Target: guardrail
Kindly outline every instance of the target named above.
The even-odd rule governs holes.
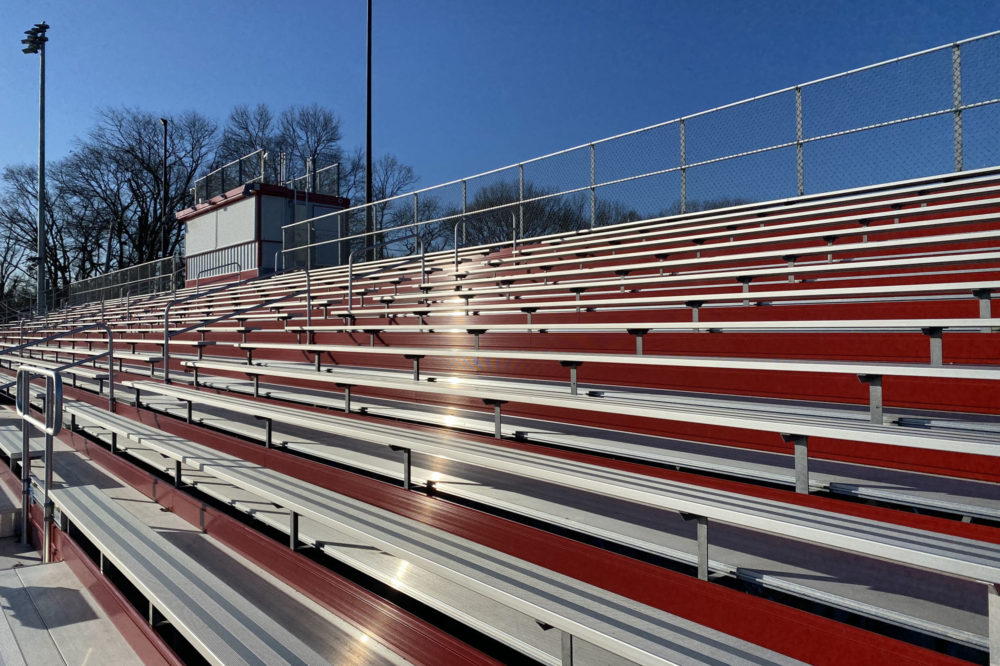
[[[491,244],[506,234],[506,216],[515,213],[519,237],[531,237],[763,200],[777,199],[938,174],[952,167],[956,172],[1000,163],[1000,148],[992,138],[990,118],[1000,100],[1000,80],[992,75],[1000,50],[1000,32],[994,32],[816,80],[420,190],[284,226],[286,248],[303,250],[334,242],[353,241],[365,246],[390,231],[419,230],[427,242],[446,246],[451,225],[476,213],[482,218],[466,230],[474,244]],[[339,230],[318,241],[295,231],[304,223]],[[350,233],[368,213],[384,223],[378,231]]]
[[[70,306],[125,297],[127,293],[144,294],[159,293],[176,290],[184,263],[176,256],[170,256],[77,281],[70,284],[68,288],[67,302]]]

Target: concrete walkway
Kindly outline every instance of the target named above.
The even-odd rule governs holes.
[[[0,539],[0,603],[3,613],[0,623],[0,663],[11,666],[28,665],[50,666],[64,664],[71,666],[113,664],[120,666],[142,663],[92,597],[65,563],[41,564],[40,552],[18,543],[16,536]]]

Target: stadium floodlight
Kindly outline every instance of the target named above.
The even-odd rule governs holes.
[[[47,308],[45,281],[44,259],[46,254],[45,206],[46,202],[45,173],[45,44],[48,40],[46,33],[50,26],[44,22],[40,22],[24,33],[29,37],[20,41],[27,46],[22,51],[26,54],[36,54],[40,55],[39,104],[39,132],[37,234],[37,252],[38,268],[36,272],[36,300],[39,315],[44,315]]]
[[[44,44],[48,39],[45,34],[49,26],[43,22],[24,32],[29,38],[21,40],[21,43],[28,45],[21,51],[26,54],[37,54],[44,48]]]

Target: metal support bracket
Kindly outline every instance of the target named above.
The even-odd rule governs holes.
[[[694,514],[683,512],[679,515],[686,521],[697,520],[697,530],[696,534],[698,557],[697,564],[698,578],[704,581],[708,580],[709,572],[708,563],[709,559],[708,554],[708,518]]]
[[[650,329],[627,329],[627,333],[636,337],[636,355],[643,355],[643,336],[648,333]]]
[[[348,384],[337,383],[336,386],[344,390],[344,413],[351,413],[351,391],[352,385]]]
[[[492,405],[494,408],[494,418],[495,432],[494,437],[497,439],[502,439],[501,422],[501,406],[508,401],[489,399],[484,399],[483,402],[488,405]]]
[[[699,322],[699,312],[700,308],[704,305],[703,301],[690,300],[685,302],[685,306],[691,308],[692,312],[692,322],[695,323]]]
[[[871,422],[877,424],[884,424],[883,411],[883,401],[882,376],[873,374],[858,374],[858,380],[869,385],[869,405]]]
[[[258,420],[263,420],[265,423],[265,435],[264,440],[265,448],[272,448],[273,442],[273,422],[271,418],[267,417],[254,415],[254,418]]]
[[[424,355],[412,354],[407,354],[403,357],[408,360],[412,360],[413,364],[413,381],[419,381],[420,377],[420,370],[419,365],[420,359],[424,358]]]
[[[411,480],[411,464],[412,454],[411,449],[404,447],[394,445],[390,445],[389,448],[393,451],[401,451],[403,454],[403,489],[410,490],[412,485]]]
[[[808,436],[785,433],[781,433],[781,436],[784,441],[793,443],[794,453],[795,492],[802,494],[809,494],[809,470],[808,447]]]
[[[941,366],[943,363],[943,341],[942,337],[943,329],[940,327],[923,327],[920,332],[929,337],[930,349],[930,364],[934,366]]]
[[[570,370],[570,391],[571,395],[577,395],[578,393],[577,370],[583,363],[579,361],[560,361],[560,365],[563,367],[568,367]]]
[[[299,515],[294,510],[290,510],[289,521],[289,548],[295,551],[298,547]]]

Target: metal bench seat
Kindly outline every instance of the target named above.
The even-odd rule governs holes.
[[[289,510],[299,516],[328,525],[469,590],[622,657],[643,664],[705,663],[800,663],[779,654],[703,626],[454,535],[450,533],[200,445],[166,434],[159,436],[140,426],[126,425],[142,445]],[[88,406],[79,406],[97,421],[101,416]]]
[[[522,304],[517,301],[507,301],[467,307],[460,303],[429,305],[390,306],[384,309],[353,308],[332,310],[328,315],[338,317],[362,317],[381,318],[391,316],[408,316],[421,317],[433,314],[438,315],[465,316],[465,310],[480,313],[515,312],[526,311],[530,324],[530,314],[541,310],[552,311],[577,311],[584,307],[590,310],[637,309],[668,306],[682,306],[690,308],[695,316],[700,307],[707,304],[746,302],[752,303],[834,301],[848,302],[861,299],[875,299],[882,301],[893,298],[918,296],[933,297],[960,295],[972,296],[982,301],[987,300],[990,292],[1000,290],[1000,280],[971,281],[837,288],[806,288],[749,292],[700,293],[696,296],[681,294],[660,296],[600,298],[577,301],[569,298],[533,301],[529,304]]]
[[[435,456],[589,492],[674,511],[823,546],[986,583],[989,593],[1000,578],[1000,546],[992,544],[796,505],[631,473],[504,447],[487,447],[453,437],[444,442],[431,434],[377,424],[344,420],[277,406],[254,404],[253,411],[259,416],[332,434]],[[131,386],[144,391],[236,411],[246,411],[247,400],[219,395],[200,395],[197,391],[138,381]],[[708,549],[707,534],[699,539],[699,559],[707,564]],[[999,629],[995,613],[990,619],[991,636]]]
[[[888,220],[895,224],[901,219],[916,215],[964,211],[999,205],[1000,201],[996,196],[1000,190],[994,182],[987,186],[964,191],[959,194],[948,192],[887,199],[867,205],[851,204],[826,208],[820,211],[798,212],[781,211],[763,218],[755,217],[740,219],[723,216],[715,221],[703,220],[694,223],[666,218],[662,222],[652,221],[638,229],[629,230],[609,229],[604,232],[558,243],[545,242],[536,246],[519,249],[519,255],[536,259],[546,259],[563,256],[570,251],[618,250],[642,246],[653,240],[664,243],[678,241],[736,237],[766,234],[770,235],[790,230],[863,223],[868,224]],[[864,233],[864,228],[859,231],[837,228],[837,233]],[[605,244],[611,239],[617,244],[611,248]],[[819,212],[824,217],[815,217]]]
[[[53,500],[64,516],[98,548],[104,558],[110,561],[197,650],[210,663],[224,665],[239,663],[269,665],[280,663],[327,664],[327,660],[296,637],[293,632],[281,626],[187,555],[182,550],[140,523],[138,519],[94,486],[61,487],[52,492]]]
[[[593,270],[627,269],[633,271],[647,269],[671,269],[696,270],[700,267],[717,268],[721,266],[767,260],[779,261],[786,257],[801,258],[820,255],[825,256],[856,252],[881,252],[928,247],[936,249],[947,244],[995,240],[1000,237],[1000,229],[994,230],[917,236],[881,241],[867,241],[836,244],[829,244],[830,232],[805,233],[700,246],[700,250],[725,250],[725,254],[668,260],[668,255],[693,252],[696,248],[654,248],[613,255],[551,260],[534,265],[520,264],[507,267],[503,276],[517,280],[536,279],[542,275],[549,279],[578,276],[585,266]],[[496,269],[482,270],[483,275],[470,274],[467,278],[449,284],[433,283],[436,287],[451,286],[468,286],[496,282]],[[803,247],[756,250],[752,246],[773,246],[778,243],[796,243],[805,241],[818,241],[811,245]],[[994,213],[945,220],[971,223],[992,221],[997,218]],[[909,223],[917,228],[936,229],[942,226],[942,220],[935,219],[923,222]],[[898,225],[888,225],[885,231],[897,231]],[[841,232],[839,236],[853,235],[853,232]],[[870,232],[882,227],[869,227]],[[547,269],[530,271],[543,266]],[[752,273],[752,265],[746,269]]]
[[[607,455],[620,459],[649,463],[754,482],[794,488],[795,478],[790,453],[750,450],[733,445],[715,444],[521,416],[507,416],[503,428],[504,438],[535,444],[553,445],[566,450]],[[899,506],[943,512],[963,517],[1000,521],[1000,496],[995,497],[995,486],[988,482],[824,459],[810,459],[810,491],[884,502]],[[369,416],[428,425],[485,435],[494,434],[492,415],[453,407],[415,404],[411,400],[352,396],[352,409]],[[318,390],[272,383],[260,388],[260,395],[281,402],[343,410],[343,397]],[[253,395],[252,382],[218,375],[210,376],[200,374],[199,385],[237,395]],[[256,437],[260,428],[239,434]]]
[[[690,212],[664,217],[624,222],[608,227],[600,227],[555,233],[536,237],[530,240],[541,246],[555,245],[577,241],[587,242],[591,238],[616,237],[657,224],[671,224],[680,227],[708,222],[720,222],[729,224],[746,223],[758,224],[785,214],[813,215],[840,208],[860,211],[876,208],[883,203],[892,206],[901,197],[914,194],[924,201],[938,193],[944,198],[950,197],[961,198],[967,190],[988,189],[998,181],[995,167],[966,173],[963,179],[931,177],[823,193]]]

